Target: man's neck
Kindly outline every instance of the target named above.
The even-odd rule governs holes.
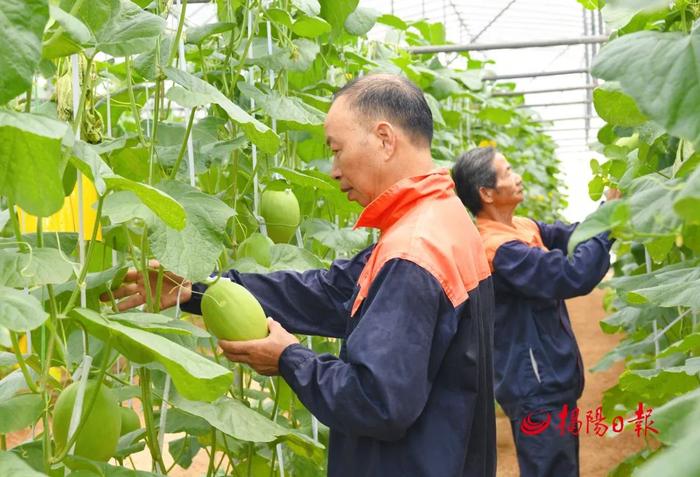
[[[513,219],[514,215],[515,207],[498,207],[490,205],[485,205],[476,217],[481,217],[501,223],[513,227]]]

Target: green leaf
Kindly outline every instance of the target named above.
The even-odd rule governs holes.
[[[104,178],[107,187],[113,190],[125,190],[134,193],[144,205],[145,205],[170,227],[176,230],[183,230],[186,225],[186,214],[184,208],[174,199],[165,192],[143,183],[133,181],[116,175]]]
[[[596,57],[592,70],[594,75],[609,81],[618,81],[625,92],[631,96],[644,114],[667,129],[670,134],[688,139],[700,147],[700,117],[697,113],[697,106],[700,102],[700,91],[697,87],[700,82],[700,27],[696,27],[689,35],[678,32],[667,32],[645,31],[622,36],[603,47]]]
[[[588,182],[588,192],[591,199],[595,201],[599,200],[602,196],[604,189],[605,185],[603,179],[599,176],[595,176]]]
[[[320,16],[330,23],[333,29],[333,36],[337,36],[343,32],[344,22],[348,17],[357,7],[359,0],[320,0],[321,9]]]
[[[44,116],[8,111],[0,111],[0,194],[7,196],[17,203],[21,208],[33,215],[45,217],[57,212],[63,206],[64,198],[60,164],[62,139],[70,135],[68,124]]]
[[[193,459],[197,454],[201,448],[201,447],[197,438],[193,436],[187,436],[168,442],[168,450],[174,462],[175,462],[181,467],[185,469],[189,468],[192,464]]]
[[[216,22],[205,24],[200,26],[187,29],[186,34],[186,43],[193,44],[200,44],[211,35],[228,32],[235,28],[235,24],[226,22]]]
[[[377,22],[391,27],[400,30],[405,30],[408,28],[408,24],[401,19],[397,16],[388,14],[384,14],[377,17]]]
[[[55,22],[54,26],[45,32],[42,53],[43,58],[51,59],[69,55],[80,51],[83,46],[94,43],[94,39],[90,31],[85,24],[75,17],[66,12],[59,7],[54,5],[50,5],[50,13]]]
[[[21,430],[35,424],[44,409],[44,403],[40,394],[22,394],[7,400],[0,401],[0,434],[5,434]]]
[[[37,477],[46,477],[46,474],[36,471],[28,464],[17,455],[15,453],[11,452],[0,451],[0,475],[6,476]]]
[[[0,43],[0,98],[0,104],[3,104],[29,89],[32,83],[33,76],[41,58],[41,41],[44,28],[49,19],[48,0],[3,0],[0,4],[0,29],[3,33],[3,39]]]
[[[697,408],[700,403],[700,388],[678,397],[653,410],[654,427],[659,430],[659,434],[655,436],[662,442],[667,445],[671,445],[683,441],[690,429],[688,417],[692,415],[693,411]]]
[[[326,265],[317,257],[309,251],[299,247],[288,244],[275,244],[270,248],[271,254],[271,262],[270,271],[289,270],[304,271],[313,269],[326,268]]]
[[[292,18],[289,12],[286,10],[278,8],[271,8],[266,11],[266,13],[272,21],[281,25],[291,28],[293,24]]]
[[[193,107],[202,106],[212,103],[217,104],[224,109],[232,120],[240,125],[247,137],[263,151],[274,155],[279,147],[279,138],[275,132],[265,125],[251,116],[238,106],[212,85],[188,73],[168,67],[164,69],[168,78],[187,90],[188,95],[183,95],[181,90],[169,90],[166,96],[171,99],[186,107]]]
[[[297,128],[304,128],[308,126],[318,126],[322,125],[325,119],[325,114],[321,111],[305,103],[300,98],[284,96],[275,91],[265,94],[253,86],[247,83],[240,82],[236,85],[242,93],[248,97],[254,99],[257,105],[261,107],[267,115],[276,120],[291,123],[290,126]]]
[[[679,216],[688,222],[693,223],[700,223],[700,167],[697,167],[688,178],[683,188],[678,194],[672,207]]]
[[[442,126],[446,125],[440,109],[440,104],[435,97],[428,93],[424,93],[425,98],[428,104],[432,114],[434,122]]]
[[[141,219],[150,229],[156,222],[156,216],[134,193],[127,191],[120,191],[108,195],[105,200],[103,206],[103,216],[109,218],[111,225],[126,223],[134,219]]]
[[[137,5],[128,0],[121,0],[118,9],[112,12],[109,18],[95,34],[96,40],[96,50],[103,52],[116,57],[138,54],[149,50],[165,28],[165,19],[147,12]]]
[[[69,455],[64,459],[65,466],[74,471],[66,477],[159,477],[163,474],[157,474],[150,472],[139,470],[134,470],[128,467],[122,466],[114,466],[104,462],[100,462],[74,455]]]
[[[641,125],[648,120],[639,110],[633,99],[621,91],[619,85],[613,82],[609,82],[593,90],[593,100],[596,111],[601,118],[607,122],[614,125],[628,127],[633,127]]]
[[[700,445],[700,432],[696,424],[699,417],[700,419],[700,409],[696,405],[689,414],[685,416],[686,425],[688,432],[684,434],[682,439],[675,445],[662,450],[655,455],[634,472],[634,477],[655,477],[664,475],[683,476],[694,476],[700,474],[700,459],[697,458],[697,450]]]
[[[660,176],[649,175],[635,179],[625,192],[630,194],[627,202],[630,208],[630,224],[635,231],[660,235],[665,233],[675,235],[674,231],[680,222],[678,216],[670,212],[673,208],[674,201],[676,197],[678,180],[668,181]]]
[[[317,0],[292,0],[291,3],[298,9],[305,13],[306,15],[313,16],[319,15],[321,11],[321,6]]]
[[[166,269],[194,281],[200,281],[208,277],[213,270],[217,259],[224,248],[226,224],[236,212],[216,197],[206,194],[191,186],[178,182],[170,181],[159,184],[159,188],[177,199],[187,213],[187,223],[183,230],[179,231],[157,224],[149,237],[151,248],[155,256]]]
[[[89,309],[76,308],[70,314],[71,318],[79,320],[91,334],[104,341],[111,335],[114,347],[129,359],[139,363],[157,362],[165,367],[179,393],[189,399],[211,401],[226,393],[234,378],[230,371],[202,356],[161,336],[115,322]]]
[[[314,444],[311,440],[291,429],[285,428],[246,406],[240,401],[226,397],[221,398],[214,402],[208,403],[187,400],[177,394],[172,401],[175,407],[187,413],[204,419],[212,426],[227,435],[240,440],[250,442],[272,442],[279,439],[285,440],[289,439],[300,443],[304,443],[307,448],[322,448],[321,444]]]
[[[333,224],[327,221],[316,218],[305,221],[302,226],[306,237],[314,239],[340,254],[347,255],[351,253],[356,252],[368,246],[369,233],[365,230],[354,230],[351,228],[338,228]]]
[[[633,17],[640,13],[650,13],[661,10],[668,9],[669,3],[667,0],[609,0],[602,2],[606,5],[601,9],[606,22],[613,29],[618,29],[628,24]],[[596,1],[594,0],[579,0],[580,2],[585,1]]]
[[[9,249],[0,249],[0,285],[14,288],[31,287],[48,284],[57,284],[65,282],[70,279],[73,274],[73,264],[63,257],[57,249],[51,248],[36,248],[26,252]]]
[[[284,167],[277,167],[270,170],[270,172],[279,174],[286,178],[290,183],[304,187],[313,187],[322,190],[336,190],[336,188],[333,184],[311,175],[304,173],[306,172],[299,171]]]
[[[308,38],[313,38],[322,35],[331,31],[331,25],[323,19],[319,17],[302,16],[302,17],[296,20],[292,27],[292,31],[296,34]]]
[[[114,176],[114,173],[108,165],[102,159],[97,152],[94,146],[82,141],[76,140],[73,147],[73,155],[70,162],[93,182],[99,195],[104,195],[107,187],[104,178]]]
[[[381,13],[375,9],[363,7],[359,7],[354,11],[345,19],[344,26],[347,32],[357,36],[364,36],[372,29]]]
[[[572,253],[578,244],[602,232],[609,231],[627,222],[629,218],[629,209],[626,203],[620,200],[608,201],[600,207],[586,218],[582,223],[578,225],[569,239],[568,248],[569,253]]]
[[[35,329],[43,323],[48,317],[38,300],[32,296],[26,294],[22,291],[0,286],[0,325],[5,327],[12,331],[20,332],[24,332]]]
[[[604,5],[605,5],[605,0],[577,0],[583,7],[589,10],[597,10],[600,8]]]

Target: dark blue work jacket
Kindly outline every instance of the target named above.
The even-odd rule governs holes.
[[[584,383],[583,365],[564,299],[589,294],[603,278],[609,267],[609,253],[612,243],[606,232],[577,245],[572,257],[567,257],[568,241],[576,226],[561,223],[547,224],[515,216],[514,230],[507,230],[504,225],[478,217],[477,225],[482,236],[493,274],[496,308],[495,337],[494,341],[495,391],[497,400],[509,417],[516,418],[533,411],[576,401],[581,395]]]
[[[267,314],[279,321],[289,332],[343,338],[340,355],[319,354],[297,343],[286,348],[279,361],[281,374],[302,402],[321,421],[330,428],[328,474],[333,477],[426,477],[495,476],[496,452],[492,361],[493,323],[493,292],[490,274],[479,235],[453,190],[454,186],[446,170],[400,181],[366,207],[357,225],[377,227],[382,231],[378,242],[349,260],[335,260],[329,269],[302,272],[282,271],[265,274],[244,274],[231,270],[225,275],[246,287],[257,297]],[[187,306],[190,311],[198,312],[197,293]]]

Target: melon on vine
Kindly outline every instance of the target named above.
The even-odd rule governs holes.
[[[295,234],[296,229],[300,222],[300,210],[298,200],[292,191],[288,189],[283,191],[272,190],[266,189],[262,195],[260,212],[265,221],[268,235],[275,243],[288,243]]]
[[[225,278],[221,278],[213,284],[209,286],[202,298],[201,304],[202,316],[207,329],[219,339],[238,341],[265,338],[268,334],[268,327],[266,317],[263,308],[254,296],[244,287]]]

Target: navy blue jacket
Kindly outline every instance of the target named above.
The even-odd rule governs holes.
[[[330,429],[328,475],[334,477],[404,477],[408,476],[443,477],[494,477],[496,452],[492,362],[493,324],[493,286],[478,233],[453,192],[450,177],[444,176],[419,178],[383,195],[365,210],[363,222],[383,230],[379,242],[349,260],[334,260],[329,270],[283,271],[266,274],[243,274],[232,270],[224,275],[248,288],[259,300],[267,315],[277,319],[289,332],[343,338],[340,355],[319,354],[297,343],[286,348],[279,361],[281,375],[311,412]],[[460,284],[441,279],[457,270],[455,256],[464,257],[473,253],[485,271],[466,292]],[[195,313],[199,312],[199,284],[186,308]],[[451,237],[454,249],[442,246],[452,234],[450,226],[454,232],[474,232],[467,243],[463,235]],[[435,228],[415,228],[415,224],[435,224]],[[461,293],[462,299],[455,305],[454,296]]]
[[[568,241],[577,224],[568,225],[558,222],[552,225],[536,222],[542,243],[548,250],[517,240],[507,241],[498,247],[492,261],[492,267],[496,304],[495,345],[495,391],[497,400],[509,417],[516,418],[533,410],[563,403],[573,402],[581,396],[584,383],[583,364],[564,300],[590,293],[603,278],[609,267],[609,253],[612,243],[606,232],[577,245],[572,257],[567,257]]]

